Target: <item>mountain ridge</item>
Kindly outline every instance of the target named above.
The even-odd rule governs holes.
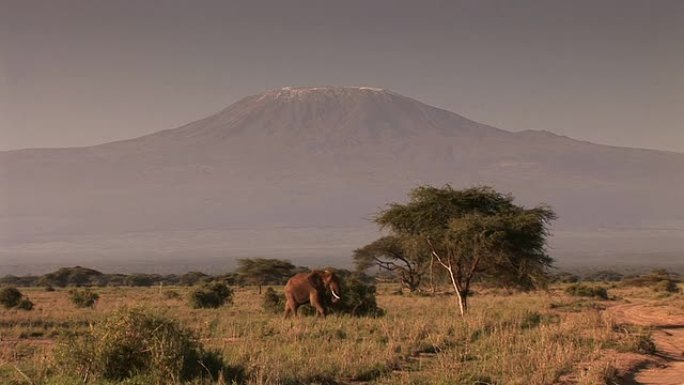
[[[513,131],[499,128],[472,120],[446,109],[432,106],[415,99],[408,97],[387,89],[368,86],[325,86],[303,87],[292,87],[288,86],[259,93],[241,98],[218,112],[205,117],[177,127],[162,130],[136,137],[81,146],[24,148],[0,151],[0,154],[14,153],[22,151],[54,151],[83,149],[127,143],[145,138],[166,135],[189,129],[199,124],[205,123],[230,112],[232,108],[255,100],[262,101],[270,97],[274,99],[285,98],[293,99],[293,95],[299,96],[319,92],[327,92],[330,96],[339,97],[339,91],[350,92],[368,92],[401,99],[420,104],[421,106],[455,116],[467,123],[473,125],[509,135],[526,137],[530,135],[552,139],[562,139],[594,145],[614,148],[658,152],[684,155],[682,152],[647,148],[621,146],[594,142],[555,133],[545,129],[528,129]]]

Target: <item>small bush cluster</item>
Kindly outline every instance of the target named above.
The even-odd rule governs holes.
[[[273,288],[270,287],[265,290],[263,301],[262,304],[262,309],[267,312],[276,314],[284,311],[285,302],[285,298],[284,294],[276,292]]]
[[[12,308],[16,308],[24,310],[32,310],[34,305],[31,301],[20,292],[17,288],[13,287],[7,287],[0,290],[0,302],[4,307],[8,309]]]
[[[89,289],[73,289],[69,291],[71,301],[76,307],[80,308],[84,308],[88,307],[93,308],[99,299],[99,295]]]
[[[195,290],[190,293],[190,305],[194,308],[217,308],[227,303],[228,304],[232,304],[233,291],[230,287],[223,283],[217,282],[213,282],[205,285]]]
[[[590,286],[582,284],[574,284],[566,287],[566,293],[572,296],[587,297],[595,297],[600,298],[606,300],[608,299],[608,293],[606,287],[596,286]]]
[[[213,380],[230,375],[219,353],[205,351],[191,332],[175,321],[140,309],[124,309],[117,312],[102,322],[96,324],[80,337],[71,336],[60,341],[55,352],[55,370],[67,376],[75,376],[84,381],[91,380],[129,380],[133,383],[166,384],[174,384],[207,377]]]

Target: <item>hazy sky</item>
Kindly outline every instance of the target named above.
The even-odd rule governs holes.
[[[684,1],[645,0],[433,1],[364,0],[358,1],[275,1],[0,0],[0,149],[85,145],[127,138],[181,125],[217,111],[244,96],[283,86],[332,85],[370,85],[388,89],[461,114],[475,120],[509,130],[540,129],[600,143],[684,151]]]

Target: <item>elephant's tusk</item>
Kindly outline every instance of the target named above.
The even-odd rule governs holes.
[[[334,297],[338,300],[342,299],[334,292],[335,291],[331,289],[331,292]]]

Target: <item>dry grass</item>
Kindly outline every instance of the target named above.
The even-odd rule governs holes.
[[[609,302],[568,297],[560,287],[550,292],[522,294],[484,292],[472,298],[472,310],[465,322],[460,318],[454,299],[448,296],[392,295],[394,286],[379,287],[378,303],[388,314],[379,318],[355,318],[344,316],[331,316],[323,320],[312,317],[285,320],[261,309],[262,299],[253,288],[235,289],[234,305],[213,309],[192,309],[187,302],[188,288],[176,287],[180,298],[170,298],[157,288],[99,288],[100,299],[95,309],[77,309],[70,302],[68,292],[63,289],[52,292],[36,289],[23,290],[37,306],[32,312],[9,310],[0,313],[0,384],[50,384],[53,346],[62,333],[79,333],[121,307],[134,305],[149,308],[176,319],[196,333],[205,347],[221,351],[227,364],[244,367],[248,384],[368,383],[387,384],[556,384],[562,376],[580,384],[601,384],[612,369],[606,359],[616,350],[629,350],[635,336],[618,327],[599,310]],[[624,298],[654,295],[641,289],[610,289],[611,294]],[[675,295],[671,300],[683,302],[680,295]]]

